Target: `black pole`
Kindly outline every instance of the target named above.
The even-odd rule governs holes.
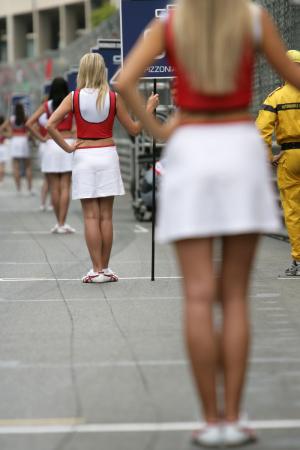
[[[156,212],[156,174],[155,170],[156,160],[156,142],[154,138],[153,137],[152,154],[153,152],[152,158],[153,156],[152,163],[153,167],[152,184],[152,245],[151,266],[151,281],[155,281],[155,234]],[[157,91],[157,81],[155,78],[153,81],[153,94],[156,95]],[[155,111],[154,114],[156,113]]]

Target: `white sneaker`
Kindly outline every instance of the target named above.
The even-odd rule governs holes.
[[[46,209],[48,211],[53,211],[54,207],[53,209],[53,204],[52,206],[51,204],[47,206]]]
[[[101,283],[102,277],[101,279],[102,272],[94,272],[92,268],[82,279],[82,282],[85,283]]]
[[[102,281],[101,281],[102,283],[109,282],[116,282],[118,281],[118,277],[116,273],[115,273],[109,268],[105,268],[107,269],[103,269],[103,270],[101,273]]]
[[[240,422],[233,423],[227,423],[223,424],[222,432],[223,444],[226,447],[235,447],[252,443],[256,442],[257,438],[254,430],[249,427],[245,426]]]
[[[45,205],[40,205],[39,210],[42,212],[44,212],[46,209]]]
[[[58,231],[59,226],[57,223],[55,226],[51,228],[50,232],[53,233],[57,233]]]
[[[220,424],[204,424],[201,429],[194,432],[192,436],[192,442],[197,445],[208,448],[220,448],[223,442],[222,437],[222,430]]]
[[[71,226],[66,223],[60,228],[63,228],[65,231],[65,233],[75,233],[76,231],[77,230],[71,227]]]
[[[56,232],[58,234],[68,234],[68,232],[64,226],[58,226]]]

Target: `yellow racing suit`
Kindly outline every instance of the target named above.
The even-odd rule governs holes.
[[[270,160],[272,161],[272,137],[274,132],[278,144],[280,145],[283,153],[278,162],[277,175],[277,180],[281,198],[286,226],[290,240],[292,258],[297,261],[300,261],[300,91],[288,84],[277,89],[268,96],[260,109],[256,124],[261,134],[269,149]]]

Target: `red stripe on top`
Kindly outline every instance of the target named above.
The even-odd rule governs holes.
[[[104,121],[96,123],[89,122],[82,117],[80,109],[80,90],[78,89],[74,91],[73,100],[73,110],[75,118],[77,129],[77,135],[78,139],[91,139],[91,140],[112,138],[113,134],[113,128],[116,112],[116,95],[114,91],[109,91],[109,96],[110,104],[108,117]]]
[[[170,64],[174,67],[175,73],[177,77],[175,87],[175,101],[176,105],[184,109],[194,111],[222,111],[248,108],[251,102],[254,66],[254,48],[249,38],[245,39],[245,45],[240,64],[237,71],[236,78],[236,86],[235,91],[225,95],[209,95],[195,89],[192,86],[189,75],[176,56],[175,41],[173,29],[173,24],[174,10],[171,10],[166,21],[165,29],[166,45],[167,53]]]
[[[73,126],[73,112],[69,112],[64,118],[58,125],[57,127],[56,127],[58,131],[71,131]],[[44,108],[48,119],[50,118],[53,112],[53,111],[50,110],[50,106],[49,101],[48,101],[44,103]]]

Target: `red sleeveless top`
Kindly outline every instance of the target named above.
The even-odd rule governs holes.
[[[59,124],[57,127],[57,130],[60,131],[70,131],[72,130],[73,122],[73,113],[71,112],[69,112]],[[51,100],[44,103],[44,108],[47,115],[48,120],[49,119],[53,112]]]
[[[254,67],[254,48],[250,41],[245,46],[240,64],[237,72],[236,81],[236,87],[234,91],[224,95],[213,95],[204,93],[193,88],[189,79],[188,73],[178,60],[176,56],[173,31],[172,11],[171,10],[166,20],[166,46],[168,58],[170,63],[174,68],[176,76],[175,101],[176,105],[183,109],[194,111],[216,111],[242,109],[249,107],[252,99],[252,90]]]
[[[12,132],[13,136],[24,136],[27,134],[27,130],[25,124],[25,123],[20,125],[16,125],[15,120],[15,116],[12,116],[10,120],[11,125],[12,129]]]
[[[94,123],[86,120],[82,117],[80,109],[80,90],[78,89],[74,91],[73,98],[73,110],[75,118],[77,129],[77,139],[83,139],[92,140],[112,138],[113,132],[113,128],[116,112],[116,93],[112,91],[109,91],[109,111],[107,117],[104,121]]]

